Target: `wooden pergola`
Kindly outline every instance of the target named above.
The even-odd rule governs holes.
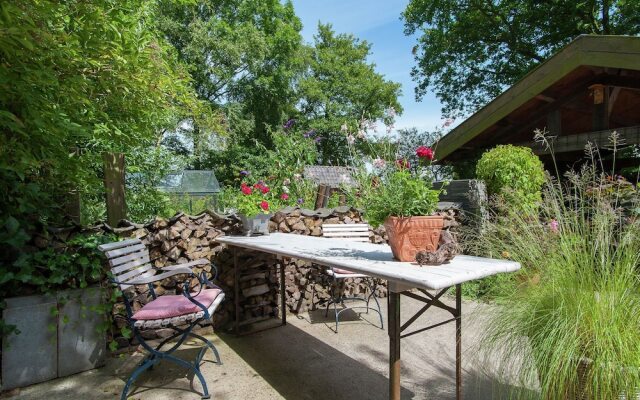
[[[437,154],[440,162],[454,163],[475,157],[483,150],[502,144],[510,144],[528,146],[545,161],[549,161],[549,151],[533,140],[535,129],[544,129],[555,138],[553,147],[556,159],[566,165],[574,164],[583,158],[585,145],[589,142],[597,145],[604,153],[611,146],[610,139],[612,132],[617,131],[623,145],[640,145],[640,37],[583,35],[575,39],[556,54],[537,67],[506,91],[466,120],[441,139],[437,145]],[[640,159],[631,157],[620,161],[619,165],[640,164]]]

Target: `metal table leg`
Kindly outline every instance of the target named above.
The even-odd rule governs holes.
[[[286,315],[287,311],[285,285],[285,266],[284,262],[280,262],[280,298],[281,296],[280,303],[280,311],[281,315],[282,325],[286,325]]]
[[[400,339],[417,334],[456,321],[456,370],[456,400],[462,400],[462,380],[461,357],[462,344],[461,339],[462,335],[461,318],[462,305],[461,298],[461,284],[456,285],[456,304],[454,308],[443,303],[440,299],[450,288],[445,288],[433,294],[423,289],[417,289],[420,294],[402,289],[399,285],[389,282],[388,330],[390,341],[390,363],[389,399],[400,400]],[[453,318],[407,333],[401,333],[408,328],[423,314],[431,307],[439,308],[449,312]],[[425,305],[402,325],[400,323],[400,298],[401,294],[425,303]]]
[[[240,319],[240,275],[238,259],[238,252],[237,247],[234,246],[232,249],[233,254],[234,272],[234,302],[235,314],[234,331],[237,335],[240,331],[239,329]]]
[[[388,330],[390,347],[389,358],[389,399],[394,400],[400,400],[401,387],[400,382],[400,359],[401,361],[400,350],[400,293],[389,291],[388,322]]]
[[[457,283],[456,288],[456,312],[455,316],[456,320],[456,400],[462,400],[462,381],[461,358],[462,345],[461,338],[462,334],[461,317],[461,312],[462,308],[461,303],[461,285]]]

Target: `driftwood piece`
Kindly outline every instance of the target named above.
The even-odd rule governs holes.
[[[419,251],[416,255],[416,261],[420,266],[425,265],[440,265],[453,259],[460,251],[458,244],[452,234],[448,231],[442,231],[439,242],[438,248],[436,252]]]

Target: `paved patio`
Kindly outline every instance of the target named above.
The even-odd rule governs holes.
[[[297,400],[316,399],[386,399],[388,394],[388,339],[386,330],[380,330],[376,313],[364,314],[359,319],[355,312],[344,312],[345,322],[340,324],[340,333],[334,334],[331,311],[328,319],[324,318],[324,312],[316,311],[298,316],[290,315],[286,326],[243,337],[236,337],[223,333],[207,335],[219,349],[224,365],[218,366],[206,360],[212,360],[211,353],[207,354],[202,369],[214,399],[241,400],[293,399]],[[455,323],[446,325],[402,340],[402,399],[455,399],[454,359],[455,355]],[[6,394],[0,398],[32,400],[87,399],[98,400],[119,398],[125,379],[144,355],[138,353],[110,359],[104,368],[24,388],[10,396]],[[489,311],[488,306],[466,301],[463,307],[463,341],[464,399],[496,399],[508,397],[508,386],[492,373],[490,362],[482,361],[477,348],[478,336],[482,326],[481,315]],[[142,375],[129,399],[159,400],[200,399],[199,395],[191,390],[187,372],[169,363],[162,363],[152,371]],[[415,328],[450,318],[446,312],[435,308],[425,314]],[[422,306],[420,302],[402,296],[403,321]],[[192,359],[196,353],[196,348],[183,347],[177,354],[184,358]],[[386,316],[386,301],[382,305]],[[446,299],[445,303],[452,304],[451,299]]]

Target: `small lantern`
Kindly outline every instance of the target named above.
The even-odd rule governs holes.
[[[602,104],[604,101],[605,86],[601,84],[596,84],[589,86],[589,88],[592,92],[592,93],[594,104]]]

